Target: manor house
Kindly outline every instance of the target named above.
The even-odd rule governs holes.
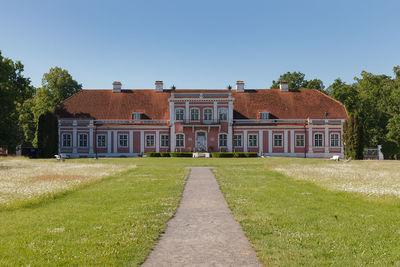
[[[56,108],[59,127],[59,152],[72,157],[87,157],[102,156],[106,157],[137,156],[149,152],[191,151],[224,152],[256,152],[261,155],[297,157],[317,157],[326,158],[335,155],[343,155],[343,144],[342,140],[343,124],[348,115],[344,105],[319,91],[310,89],[289,90],[287,82],[282,82],[279,89],[246,89],[243,81],[237,81],[234,89],[204,89],[200,90],[186,89],[165,89],[162,81],[155,81],[155,89],[123,89],[121,82],[114,82],[111,90],[83,90],[67,99]]]

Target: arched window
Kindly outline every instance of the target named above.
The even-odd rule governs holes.
[[[205,108],[203,112],[204,120],[207,121],[211,121],[212,119],[212,109],[206,108],[206,110]]]
[[[192,108],[191,111],[191,121],[197,121],[201,120],[198,118],[200,117],[199,114],[200,113],[198,108]]]
[[[219,120],[222,121],[227,121],[228,114],[228,110],[226,108],[223,108],[219,109]]]
[[[183,121],[184,117],[184,109],[182,108],[177,108],[175,111],[175,120],[178,121]]]

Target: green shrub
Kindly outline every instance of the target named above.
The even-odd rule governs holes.
[[[193,155],[193,153],[191,152],[172,152],[170,153],[169,153],[171,157],[192,157]]]
[[[246,155],[246,157],[258,157],[258,156],[257,152],[249,152],[245,153]]]
[[[213,152],[215,153],[211,153],[211,156],[214,158],[231,158],[235,155],[233,153],[229,152]]]
[[[161,153],[157,152],[147,152],[146,155],[146,157],[161,157]]]
[[[246,153],[244,152],[235,152],[233,153],[235,158],[245,158],[246,157]]]
[[[382,144],[381,152],[384,154],[385,159],[394,159],[396,154],[400,153],[399,145],[396,142],[389,140]]]
[[[170,157],[170,153],[168,152],[161,152],[160,155],[161,153],[161,157]]]

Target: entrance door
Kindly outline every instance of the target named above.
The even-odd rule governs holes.
[[[206,133],[204,132],[197,132],[196,135],[196,151],[207,151],[206,137]]]

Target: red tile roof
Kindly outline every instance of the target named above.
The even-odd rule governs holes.
[[[347,118],[347,113],[344,105],[317,90],[303,89],[293,92],[282,92],[278,89],[245,90],[247,92],[237,93],[235,89],[231,91],[225,90],[175,90],[176,93],[183,92],[232,92],[232,96],[235,98],[234,105],[234,119],[254,119],[259,118],[259,112],[266,111],[270,113],[272,118],[287,119],[325,118],[325,112],[329,113],[327,118],[332,119],[343,119]],[[171,96],[171,91],[161,92],[155,92],[155,90],[138,90],[123,90],[119,93],[115,93],[111,90],[84,90],[67,99],[57,107],[56,113],[62,118],[74,118],[111,119],[132,119],[132,112],[140,112],[143,114],[142,119],[148,119],[169,120],[169,105],[168,100]]]
[[[71,118],[75,117],[80,118],[107,119],[132,119],[132,112],[142,112],[142,119],[150,119],[169,120],[169,106],[168,99],[170,96],[170,92],[164,92],[156,93],[155,90],[123,90],[119,93],[115,93],[111,90],[83,90],[64,101],[57,107],[56,112],[59,117],[64,118]]]
[[[332,119],[343,119],[347,118],[347,112],[344,105],[323,93],[319,91],[310,89],[301,89],[297,91],[281,92],[280,89],[263,89],[259,90],[246,90],[246,92],[240,93],[233,91],[232,95],[235,99],[234,106],[234,119],[258,118],[259,112],[268,111],[273,118],[284,119],[288,119],[325,118],[325,112],[329,113],[328,114],[327,118]]]

